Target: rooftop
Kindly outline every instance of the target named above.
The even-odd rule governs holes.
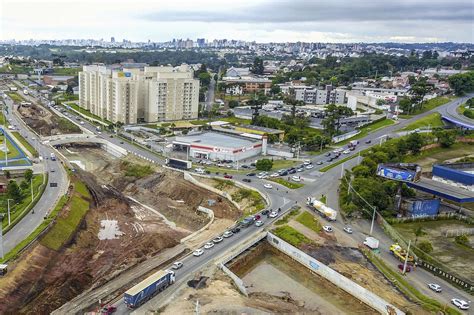
[[[187,136],[180,137],[176,137],[175,142],[185,144],[199,144],[217,147],[230,148],[237,148],[251,146],[258,142],[246,139],[239,137],[226,135],[221,133],[211,132],[205,132],[205,133]]]

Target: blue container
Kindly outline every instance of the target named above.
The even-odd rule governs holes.
[[[440,200],[436,199],[432,199],[428,200],[419,200],[415,201],[408,207],[408,211],[412,217],[420,217],[437,215],[439,211],[440,204]]]

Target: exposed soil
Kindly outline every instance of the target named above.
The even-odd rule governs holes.
[[[30,127],[35,130],[39,133],[43,135],[54,135],[74,133],[81,133],[80,128],[65,118],[59,117],[43,107],[33,103],[32,105],[28,106],[19,106],[18,111],[22,118],[25,123]]]

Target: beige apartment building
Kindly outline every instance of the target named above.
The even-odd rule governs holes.
[[[190,119],[196,119],[198,115],[199,87],[199,80],[193,78],[193,70],[186,64],[178,67],[151,67],[140,64],[131,64],[122,66],[112,67],[97,65],[84,66],[83,71],[79,73],[79,105],[83,108],[100,117],[113,122],[121,122],[125,124],[133,124],[141,122],[151,122]]]

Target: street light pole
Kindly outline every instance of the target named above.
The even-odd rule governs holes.
[[[372,235],[374,224],[376,211],[376,207],[373,207],[373,211],[374,209],[372,219],[371,226],[369,234],[371,237]]]
[[[33,181],[32,183],[33,178],[30,179],[31,193],[31,202],[33,202],[34,195],[33,190]],[[34,214],[34,211],[33,212]]]
[[[403,274],[405,274],[406,270],[407,263],[408,261],[409,253],[411,242],[411,240],[409,240],[407,251],[404,263],[403,270]]]
[[[3,242],[3,214],[0,214],[0,249],[2,261],[4,259],[4,255]]]
[[[8,216],[8,225],[9,227],[11,223],[10,208],[10,200],[14,200],[12,199],[7,199]]]

